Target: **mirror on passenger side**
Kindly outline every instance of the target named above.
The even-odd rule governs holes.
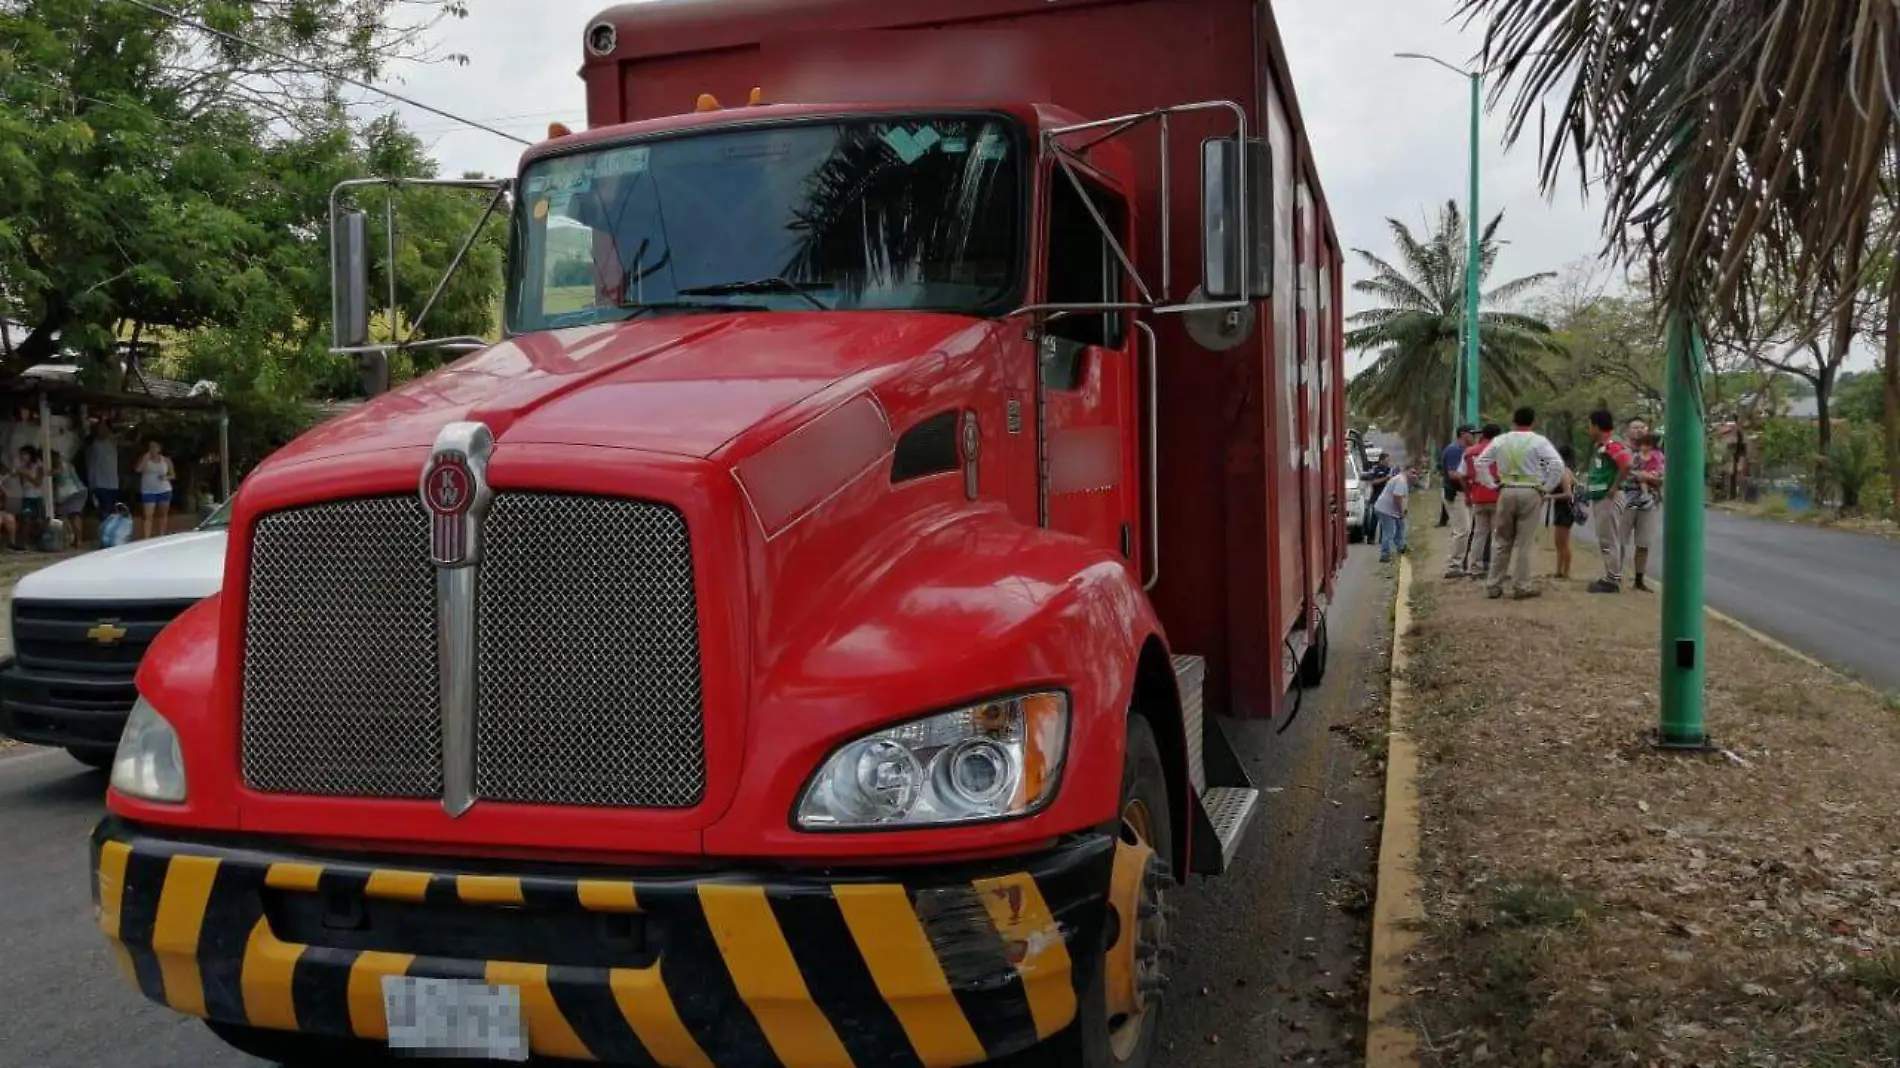
[[[1264,299],[1272,294],[1272,155],[1264,139],[1252,138],[1246,140],[1244,186],[1241,171],[1242,151],[1237,138],[1214,138],[1202,143],[1203,292],[1210,300]],[[1247,280],[1244,289],[1240,275],[1243,247],[1245,251]],[[1242,204],[1246,210],[1246,236],[1242,232]]]

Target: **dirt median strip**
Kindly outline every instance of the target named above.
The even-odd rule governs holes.
[[[1708,1067],[1900,1065],[1900,823],[1890,819],[1900,788],[1900,715],[1878,694],[1727,627],[1709,628],[1709,731],[1728,753],[1705,758],[1658,754],[1643,739],[1657,719],[1658,598],[1648,594],[1588,595],[1593,556],[1577,553],[1577,581],[1540,580],[1546,596],[1530,601],[1487,601],[1480,583],[1444,581],[1421,559],[1402,671],[1395,669],[1395,716],[1402,690],[1419,756],[1420,876],[1425,919],[1397,990],[1425,1066],[1704,1065]],[[1554,558],[1543,549],[1536,570],[1548,575]]]

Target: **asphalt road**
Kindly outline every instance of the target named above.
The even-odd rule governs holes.
[[[1381,785],[1340,729],[1377,712],[1384,677],[1372,671],[1390,640],[1386,605],[1392,581],[1375,566],[1368,547],[1356,549],[1331,620],[1333,661],[1326,685],[1306,695],[1304,711],[1284,736],[1273,736],[1274,725],[1250,724],[1235,731],[1237,748],[1268,795],[1235,871],[1216,881],[1198,881],[1179,891],[1182,960],[1170,996],[1162,1068],[1357,1063],[1362,995],[1364,915],[1329,904],[1327,899],[1353,901],[1352,886],[1369,885]],[[94,924],[88,884],[86,838],[102,809],[103,774],[85,771],[60,751],[0,750],[0,991],[0,1065],[59,1068],[255,1068],[261,1063],[224,1048],[200,1025],[143,1000],[120,977]]]
[[[1900,692],[1900,564],[1900,543],[1869,535],[1827,530],[1706,510],[1705,595],[1710,606],[1813,657],[1846,670],[1880,689]],[[1650,571],[1666,579],[1666,563],[1658,546]],[[1588,575],[1593,558],[1578,560],[1578,576]]]

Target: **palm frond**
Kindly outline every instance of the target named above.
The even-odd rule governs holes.
[[[1537,118],[1542,182],[1548,192],[1573,160],[1585,185],[1599,186],[1606,204],[1605,245],[1626,263],[1645,260],[1667,305],[1700,304],[1719,317],[1748,314],[1741,306],[1762,292],[1779,291],[1810,298],[1835,289],[1825,277],[1840,247],[1855,239],[1886,249],[1900,240],[1900,214],[1876,212],[1882,171],[1892,167],[1900,133],[1900,7],[1891,0],[1463,0],[1462,14],[1485,23],[1484,60],[1502,75],[1490,93],[1494,105],[1509,97],[1508,138],[1515,142]],[[1555,124],[1545,127],[1545,101],[1556,102]]]

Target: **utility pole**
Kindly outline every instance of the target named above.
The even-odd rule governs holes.
[[[1661,717],[1658,744],[1667,749],[1703,749],[1709,743],[1705,732],[1704,517],[1705,435],[1701,371],[1705,355],[1703,340],[1688,309],[1677,307],[1667,317],[1668,374],[1664,425],[1668,451],[1664,479],[1664,549],[1669,571],[1662,590],[1661,665]]]
[[[1454,394],[1452,400],[1454,421],[1477,425],[1479,409],[1481,339],[1479,321],[1480,295],[1480,223],[1479,219],[1482,92],[1482,71],[1468,71],[1432,56],[1401,51],[1395,58],[1424,60],[1438,65],[1467,79],[1470,87],[1470,131],[1469,190],[1467,207],[1468,241],[1466,272],[1466,308],[1462,359],[1456,362]]]
[[[1469,240],[1466,273],[1466,324],[1463,374],[1464,422],[1476,425],[1478,420],[1480,377],[1480,222],[1479,214],[1480,182],[1481,94],[1482,72],[1473,70],[1469,75],[1471,96],[1468,219]]]

